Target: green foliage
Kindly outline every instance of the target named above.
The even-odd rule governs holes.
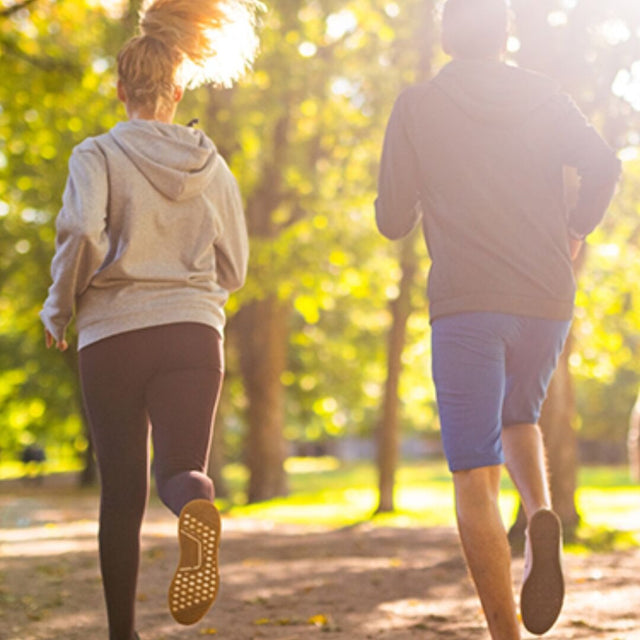
[[[394,246],[378,236],[373,220],[377,167],[385,124],[399,90],[414,80],[422,58],[430,61],[429,17],[422,2],[381,4],[374,2],[272,2],[262,30],[262,51],[253,73],[231,92],[205,91],[189,99],[188,108],[207,117],[201,121],[232,165],[246,200],[252,252],[248,283],[232,303],[232,310],[247,301],[275,295],[293,310],[290,326],[288,367],[281,380],[286,389],[286,436],[296,440],[315,440],[369,432],[376,423],[385,374],[386,333],[389,325],[388,300],[394,296],[399,275]],[[433,393],[425,401],[433,407]],[[421,306],[425,303],[421,284]]]
[[[570,362],[576,377],[577,394],[582,432],[585,437],[624,444],[631,410],[640,384],[640,375],[637,364],[640,353],[640,298],[637,284],[640,280],[640,206],[640,161],[625,162],[625,175],[611,210],[603,224],[593,235],[584,270],[580,279],[576,315],[576,348]]]
[[[575,341],[571,364],[575,379],[579,429],[583,438],[613,443],[623,450],[629,415],[640,385],[640,372],[637,365],[640,345],[640,301],[638,297],[638,240],[640,236],[639,198],[640,194],[640,104],[638,100],[640,45],[640,14],[635,0],[613,0],[604,4],[599,0],[580,0],[570,3],[557,0],[545,3],[533,3],[526,0],[512,0],[517,26],[517,42],[512,42],[513,54],[520,64],[545,72],[559,81],[615,149],[619,149],[624,163],[624,176],[618,193],[604,222],[589,239],[586,261],[580,273],[574,334]]]
[[[239,465],[229,465],[225,470],[225,476],[232,489],[233,503],[219,502],[231,517],[246,517],[283,522],[311,524],[334,527],[347,526],[370,520],[377,503],[377,483],[375,467],[369,463],[341,464],[333,458],[315,459],[290,459],[287,464],[291,483],[291,496],[251,505],[243,505],[244,468]],[[637,492],[624,469],[617,467],[583,468],[579,475],[578,504],[584,518],[570,547],[571,551],[620,549],[640,545],[640,507],[635,497]],[[399,466],[396,487],[396,512],[375,517],[373,522],[386,526],[456,526],[453,491],[450,475],[443,461],[424,463],[404,463]],[[517,493],[504,473],[500,502],[504,522],[510,522],[518,504]]]
[[[389,301],[396,295],[399,278],[396,247],[378,237],[373,221],[377,168],[384,127],[396,96],[403,87],[435,70],[445,59],[436,45],[430,13],[436,2],[360,0],[273,0],[263,18],[262,51],[254,71],[232,90],[201,89],[187,96],[178,114],[181,123],[196,116],[230,163],[244,194],[252,239],[250,278],[245,289],[229,303],[229,316],[249,301],[273,294],[292,307],[288,367],[281,381],[286,388],[287,434],[291,439],[314,440],[370,433],[376,425],[384,380]],[[66,162],[73,146],[87,136],[104,132],[125,114],[115,98],[114,57],[122,42],[133,34],[138,1],[126,5],[123,13],[91,0],[37,0],[9,12],[10,0],[0,0],[0,416],[0,449],[11,457],[27,442],[64,443],[71,451],[83,446],[74,358],[46,352],[37,315],[48,285],[54,235],[53,224],[66,178]],[[633,91],[640,51],[640,20],[636,0],[531,3],[527,0],[513,0],[520,48],[512,47],[515,59],[558,77],[617,148],[625,148],[625,178],[611,213],[594,237],[580,282],[573,367],[583,434],[622,442],[631,403],[637,391],[640,306],[638,299],[640,164],[632,156],[640,138],[640,112]],[[434,396],[429,373],[428,323],[422,276],[415,284],[401,386],[403,427],[418,431],[436,427]],[[244,393],[236,373],[233,330],[230,326],[229,367],[223,410],[231,450],[241,450]],[[425,255],[420,272],[427,273]]]
[[[74,358],[45,352],[42,328],[37,315],[49,284],[49,263],[52,256],[54,236],[53,221],[59,205],[66,176],[66,161],[73,146],[86,137],[111,126],[117,118],[112,89],[113,77],[108,71],[112,66],[113,25],[105,20],[104,12],[85,2],[54,2],[47,0],[27,4],[24,8],[0,14],[0,74],[3,79],[0,89],[0,216],[2,223],[0,238],[0,271],[2,282],[0,294],[0,413],[3,417],[0,446],[11,457],[19,447],[36,440],[43,444],[66,443],[70,450],[83,449],[81,422],[78,416],[78,396]]]

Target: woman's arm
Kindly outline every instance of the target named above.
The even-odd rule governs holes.
[[[63,198],[63,204],[56,221],[56,250],[51,266],[52,284],[40,315],[45,328],[45,336],[48,347],[54,343],[62,350],[66,347],[65,332],[74,312],[77,299],[88,287],[93,276],[104,260],[108,247],[106,228],[107,220],[107,174],[104,156],[87,142],[75,149],[69,161],[69,175]]]
[[[249,249],[247,230],[242,201],[237,182],[223,159],[220,156],[220,176],[216,202],[222,224],[221,236],[215,241],[217,282],[220,286],[230,292],[240,289],[244,284],[246,278]]]

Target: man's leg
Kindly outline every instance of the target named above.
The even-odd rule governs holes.
[[[518,318],[518,331],[508,344],[506,362],[507,381],[502,414],[502,445],[505,462],[510,475],[520,494],[526,516],[530,519],[537,510],[551,508],[551,499],[548,481],[543,438],[537,423],[550,380],[563,347],[569,328],[569,322],[529,318]]]
[[[551,509],[551,499],[548,481],[543,440],[539,427],[535,424],[519,424],[507,426],[503,431],[502,441],[506,467],[520,495],[524,509],[528,519],[539,509]]]
[[[502,440],[506,465],[519,492],[528,522],[525,545],[525,562],[524,577],[520,600],[520,608],[524,626],[533,633],[542,634],[552,626],[560,613],[564,596],[564,583],[561,564],[562,533],[559,519],[551,510],[551,498],[548,483],[543,439],[537,421],[550,379],[565,341],[570,323],[532,318],[522,318],[518,339],[509,344],[507,355],[507,389],[503,410],[504,425]]]
[[[505,529],[500,514],[498,501],[500,474],[500,466],[490,466],[453,473],[456,501],[456,510],[459,532],[467,563],[482,605],[492,638],[496,640],[514,640],[521,638],[512,589],[510,550]]]
[[[564,583],[561,564],[561,549],[562,539],[559,519],[551,510],[551,501],[548,483],[543,439],[539,427],[534,424],[520,424],[507,427],[503,432],[503,445],[507,468],[519,492],[528,522],[525,546],[525,560],[524,577],[521,598],[521,613],[524,624],[532,632],[542,634],[552,626],[560,613],[564,596]]]
[[[492,636],[496,640],[512,640],[521,638],[512,588],[510,549],[498,506],[500,472],[503,461],[501,440],[503,403],[506,383],[505,370],[505,336],[513,333],[514,319],[504,315],[480,313],[443,317],[432,324],[433,370],[438,400],[443,446],[454,480],[458,526],[463,548]]]

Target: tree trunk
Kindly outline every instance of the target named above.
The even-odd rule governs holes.
[[[84,466],[78,478],[78,483],[80,487],[86,487],[95,485],[98,480],[98,474],[93,445],[89,421],[85,411],[80,379],[79,372],[78,353],[74,343],[67,350],[62,353],[63,360],[71,371],[76,382],[75,389],[75,399],[77,407],[81,420],[83,428],[83,432],[87,442],[87,447],[83,453],[83,460]]]
[[[628,455],[630,475],[631,479],[636,482],[640,482],[640,394],[639,394],[635,405],[632,411],[629,424],[628,439]]]
[[[208,467],[208,474],[212,479],[215,489],[215,496],[218,498],[225,498],[229,497],[228,487],[222,474],[222,470],[225,462],[224,445],[224,411],[219,411],[216,417],[213,433],[212,444]]]
[[[411,313],[411,290],[417,267],[417,259],[415,251],[415,234],[411,234],[401,245],[401,276],[398,295],[390,304],[392,320],[388,338],[387,378],[383,398],[381,422],[378,431],[377,456],[379,479],[379,501],[376,513],[394,511],[394,496],[395,476],[398,460],[400,439],[399,416],[399,397],[398,390],[402,367],[402,354],[405,343],[407,322]]]
[[[287,494],[288,488],[284,465],[286,447],[283,434],[284,418],[284,390],[280,380],[286,366],[288,308],[273,295],[264,299],[253,301],[241,309],[237,316],[238,345],[240,354],[240,367],[248,402],[247,413],[248,428],[246,458],[250,474],[248,490],[248,502],[255,502],[269,499]]]
[[[84,465],[79,477],[79,487],[87,487],[96,485],[98,481],[98,472],[94,452],[93,442],[90,431],[87,419],[84,416],[84,410],[82,411],[85,434],[87,441],[87,447],[83,455]]]
[[[574,531],[580,520],[575,501],[575,494],[577,482],[577,444],[576,435],[572,425],[575,412],[575,397],[572,378],[569,367],[569,358],[572,347],[572,338],[570,334],[551,382],[540,420],[548,458],[549,476],[553,508],[559,516],[566,532],[570,534]]]
[[[398,463],[400,444],[399,407],[400,402],[398,392],[400,378],[402,370],[402,354],[405,344],[407,323],[411,313],[411,289],[417,268],[416,239],[420,234],[416,230],[403,241],[400,250],[401,277],[398,296],[390,304],[392,322],[388,337],[387,362],[387,376],[381,410],[381,419],[377,435],[377,455],[379,500],[376,513],[390,512],[394,511],[394,498],[395,474]],[[416,71],[417,79],[423,82],[429,79],[432,75],[434,36],[434,2],[429,2],[424,4],[414,35],[413,45],[420,53]]]

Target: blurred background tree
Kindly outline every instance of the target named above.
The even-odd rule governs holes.
[[[249,467],[248,499],[261,500],[287,492],[284,458],[292,452],[347,452],[357,444],[367,456],[375,455],[367,446],[381,424],[381,407],[392,363],[398,363],[396,409],[398,430],[414,444],[437,439],[437,419],[429,369],[428,321],[423,290],[428,258],[418,249],[408,280],[396,246],[379,238],[373,220],[377,167],[386,120],[400,90],[446,62],[431,24],[436,1],[336,0],[273,0],[263,17],[262,50],[253,72],[231,90],[205,88],[189,93],[179,111],[180,123],[196,117],[230,163],[245,198],[252,250],[249,281],[229,305],[228,374],[216,435],[216,469],[229,460],[243,460]],[[24,446],[37,440],[52,455],[84,456],[86,469],[92,457],[81,415],[74,356],[45,351],[37,313],[46,294],[54,239],[53,222],[60,203],[71,148],[87,136],[102,133],[125,115],[115,97],[114,59],[121,44],[134,33],[138,3],[91,0],[0,0],[0,306],[0,446],[3,459],[15,458]],[[640,18],[636,0],[512,0],[516,27],[509,54],[521,64],[555,76],[575,98],[625,160],[625,178],[611,213],[594,237],[581,272],[573,351],[566,358],[577,409],[568,426],[576,428],[586,456],[593,441],[598,455],[608,448],[612,461],[623,457],[629,413],[639,386],[637,362],[640,313],[637,296],[640,183]],[[406,334],[392,357],[387,341],[394,316],[394,302],[409,291]]]
[[[590,241],[576,265],[580,287],[573,330],[551,384],[541,421],[547,444],[554,507],[561,516],[566,529],[570,531],[578,524],[579,516],[575,506],[576,470],[578,459],[604,461],[603,450],[619,460],[625,443],[628,418],[638,384],[637,367],[632,371],[631,347],[626,354],[619,350],[625,340],[619,331],[613,336],[601,318],[608,312],[599,303],[612,282],[601,288],[597,274],[606,264],[601,260],[616,246],[620,252],[626,249],[624,236],[608,237],[625,228],[624,218],[638,229],[637,209],[627,190],[634,181],[626,165],[625,181],[609,215]],[[613,147],[630,159],[637,157],[640,105],[637,94],[640,89],[640,16],[635,2],[620,0],[604,5],[593,0],[529,2],[525,0],[512,0],[516,28],[509,48],[520,65],[548,74],[558,80]],[[610,261],[603,276],[616,280],[616,291],[621,300],[626,300],[633,287],[622,264]],[[620,375],[618,393],[612,395],[603,375],[602,365],[607,357],[617,358],[616,366],[609,368],[609,374]],[[608,408],[606,423],[596,426],[596,416],[586,404],[590,397],[600,410]],[[633,322],[631,305],[626,310],[623,303],[616,313]],[[516,529],[524,531],[525,519],[521,509]],[[626,336],[636,343],[637,323]],[[568,174],[568,193],[577,187]]]

